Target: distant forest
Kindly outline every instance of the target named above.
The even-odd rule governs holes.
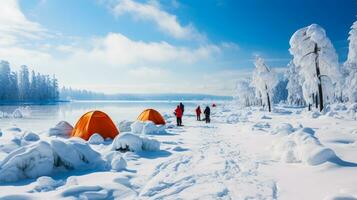
[[[79,90],[70,88],[62,87],[60,94],[60,99],[65,100],[131,100],[135,101],[156,100],[173,100],[171,101],[180,100],[230,100],[233,98],[230,96],[220,96],[201,94],[190,94],[186,93],[176,94],[169,94],[171,93],[165,94],[123,94],[125,93],[117,94],[107,94],[94,92],[86,90]]]
[[[15,101],[24,102],[47,101],[55,101],[59,99],[58,81],[53,74],[52,78],[51,76],[37,73],[32,69],[31,73],[26,65],[21,66],[21,69],[17,72],[11,71],[9,62],[5,61],[0,61],[0,102],[11,102]]]

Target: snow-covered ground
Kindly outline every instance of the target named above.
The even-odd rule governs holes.
[[[217,108],[212,108],[212,124],[196,121],[192,111],[188,111],[183,120],[184,127],[177,127],[169,123],[164,131],[162,127],[155,128],[153,124],[131,125],[136,130],[130,132],[130,119],[120,125],[128,132],[122,133],[113,141],[104,140],[96,135],[88,142],[67,139],[46,133],[37,134],[30,131],[25,132],[19,127],[1,127],[0,148],[0,199],[71,199],[75,198],[86,199],[344,199],[357,199],[357,106],[349,105],[332,105],[329,111],[321,114],[284,106],[275,106],[273,112],[269,113],[258,108],[250,108],[240,109],[229,104],[225,105],[220,104]],[[167,115],[165,120],[174,122],[173,116]],[[136,127],[146,127],[138,131]],[[68,131],[68,125],[54,128],[65,127]]]

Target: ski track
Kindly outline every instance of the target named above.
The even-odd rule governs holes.
[[[277,187],[274,181],[265,179],[258,175],[257,170],[259,166],[258,162],[242,152],[238,143],[227,136],[223,137],[218,124],[213,124],[202,126],[198,126],[196,121],[195,125],[197,126],[200,140],[199,144],[196,148],[186,152],[173,155],[168,159],[158,164],[145,185],[141,187],[138,196],[141,199],[277,199]],[[200,191],[198,195],[196,191]]]

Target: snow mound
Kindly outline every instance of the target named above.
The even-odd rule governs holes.
[[[90,146],[83,141],[77,140],[73,140],[63,141],[55,139],[50,141],[50,143],[43,141],[39,141],[19,148],[13,151],[4,158],[0,166],[0,181],[7,182],[15,181],[27,178],[35,178],[37,177],[52,174],[55,168],[76,169],[85,169],[100,166],[103,162],[99,153],[90,148]]]
[[[12,127],[6,129],[7,131],[16,132],[21,132],[22,130],[16,126],[12,126]]]
[[[303,162],[310,165],[318,165],[324,163],[332,158],[336,157],[335,152],[331,149],[323,146],[319,141],[314,135],[314,131],[309,128],[303,128],[294,132],[289,135],[283,137],[275,143],[274,142],[273,147],[274,157],[279,160],[289,163],[298,162]]]
[[[94,150],[84,141],[76,139],[78,140],[70,140],[66,141],[56,140],[51,140],[51,144],[55,157],[55,165],[62,166],[68,169],[75,169],[92,168],[102,163],[101,157],[99,153]]]
[[[31,110],[30,111],[30,107],[27,106],[25,107],[20,107],[14,110],[12,114],[12,117],[15,118],[22,118],[30,116]]]
[[[36,141],[40,140],[40,138],[36,133],[30,132],[25,132],[24,136],[23,134],[23,139],[26,141]]]
[[[61,180],[57,181],[53,179],[50,177],[46,176],[42,176],[37,179],[36,184],[33,190],[37,192],[46,192],[54,190],[58,187],[64,185],[64,181]]]
[[[311,117],[313,118],[317,118],[321,116],[321,113],[317,111],[315,111],[311,113]]]
[[[97,145],[98,144],[102,144],[104,141],[103,137],[99,134],[98,133],[94,133],[89,139],[88,142],[89,144],[93,144]]]
[[[55,136],[64,137],[66,138],[70,136],[73,129],[72,125],[65,121],[61,121],[54,127],[49,129],[48,134],[50,136]]]
[[[231,114],[227,117],[226,122],[230,124],[235,124],[239,122],[240,121],[239,116],[238,114]]]
[[[272,134],[276,135],[274,134],[288,135],[294,131],[294,129],[292,125],[288,123],[282,123],[277,125],[276,125],[271,132],[271,134]]]
[[[122,120],[124,121],[119,122],[117,126],[119,128],[120,132],[130,132],[131,130],[131,123],[132,125],[133,121]]]
[[[47,142],[42,141],[30,145],[18,148],[18,149],[12,152],[7,156],[5,157],[0,166],[0,181],[5,182],[15,181],[26,178],[35,178],[41,176],[50,174],[52,172],[54,165],[54,156],[50,146]]]
[[[154,139],[144,138],[134,134],[133,134],[129,132],[118,135],[114,140],[112,146],[112,150],[123,151],[131,151],[135,152],[142,151],[156,151],[160,149],[160,142]]]
[[[261,130],[265,131],[264,130],[269,128],[272,126],[267,122],[259,122],[257,123],[252,126],[252,130]]]
[[[273,118],[269,116],[264,115],[260,118],[263,119],[269,119],[269,120]]]
[[[143,122],[139,121],[135,121],[135,122],[131,124],[131,132],[135,133],[136,134],[165,134],[167,133],[165,129],[166,129],[166,126],[164,125],[157,125],[150,121]]]
[[[111,168],[112,170],[116,171],[120,171],[126,168],[127,167],[127,163],[125,159],[123,158],[121,153],[117,151],[111,151],[103,157],[105,157],[105,159]]]

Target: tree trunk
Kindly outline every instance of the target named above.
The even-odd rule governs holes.
[[[271,106],[270,97],[268,91],[267,85],[265,85],[267,96],[267,100],[269,112],[271,112]]]
[[[319,60],[318,47],[316,43],[315,44],[314,52],[316,56],[315,59],[316,74],[318,79],[318,87],[319,99],[319,103],[320,113],[323,109],[323,93],[322,86],[321,75],[319,65]]]
[[[315,101],[315,106],[317,110],[319,104],[318,101],[318,97],[317,92],[315,95],[314,93]]]

